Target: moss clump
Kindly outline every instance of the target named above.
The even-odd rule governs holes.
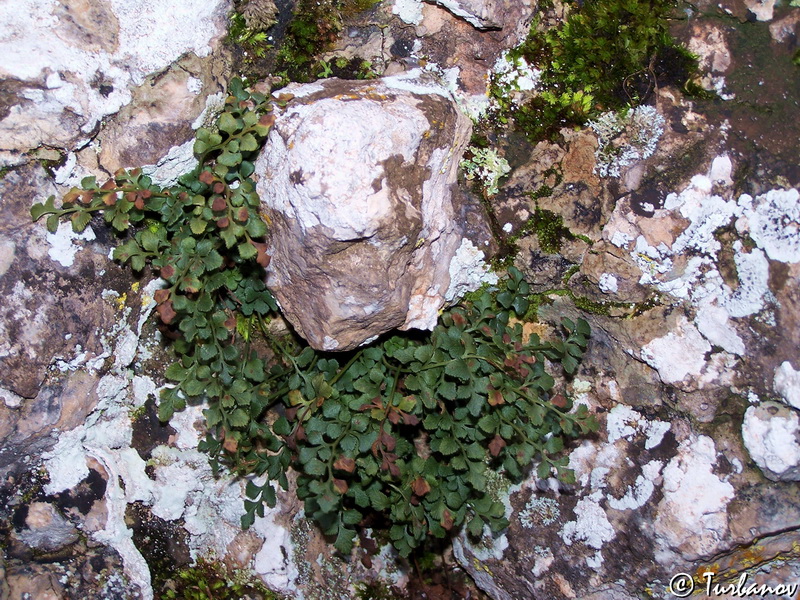
[[[534,233],[537,237],[541,250],[548,254],[555,254],[559,252],[564,239],[577,239],[564,225],[563,217],[551,211],[536,207],[534,213],[518,231],[515,235],[509,238],[509,242],[514,243],[524,236]]]
[[[494,95],[506,117],[510,115],[517,126],[533,140],[556,137],[560,128],[572,125],[582,125],[589,119],[604,111],[621,109],[629,105],[636,106],[646,101],[657,85],[676,83],[683,86],[690,81],[697,64],[696,58],[672,39],[668,29],[670,20],[678,7],[675,0],[595,0],[591,2],[569,2],[570,15],[558,26],[547,28],[541,18],[534,20],[527,39],[509,54],[509,61],[522,59],[542,70],[538,82],[539,93],[519,108],[503,97],[502,91],[494,84]]]
[[[353,15],[374,8],[376,0],[298,0],[294,10],[294,16],[287,28],[285,37],[277,54],[274,73],[286,82],[290,81],[305,82],[312,81],[322,77],[351,75],[358,79],[368,79],[377,76],[370,61],[356,59],[345,65],[336,63],[330,64],[319,59],[320,55],[331,47],[338,37],[347,19]]]
[[[270,13],[270,4],[256,0],[236,0],[234,12],[230,16],[229,34],[226,41],[233,47],[240,75],[246,80],[260,80],[270,73],[277,78],[276,87],[281,87],[292,81],[305,82],[332,76],[347,78],[368,79],[377,75],[371,62],[358,59],[330,62],[320,59],[320,55],[329,49],[338,37],[347,18],[371,9],[376,5],[376,0],[299,0],[290,8],[283,8],[277,13]]]
[[[166,591],[159,597],[163,600],[277,600],[283,598],[267,588],[252,574],[239,570],[229,570],[223,563],[206,558],[201,558],[194,565],[180,570],[167,582]]]
[[[356,584],[357,592],[356,596],[357,600],[398,600],[402,597],[394,592],[390,586],[383,582],[379,581],[372,581],[368,582],[361,582]]]

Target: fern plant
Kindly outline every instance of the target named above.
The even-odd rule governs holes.
[[[424,544],[428,536],[444,537],[466,525],[469,533],[478,537],[486,527],[495,532],[507,526],[503,504],[487,491],[487,469],[500,469],[519,480],[536,460],[540,478],[554,473],[566,481],[574,481],[564,456],[557,457],[567,439],[593,430],[596,424],[583,405],[573,412],[570,400],[553,392],[554,382],[545,365],[559,362],[567,373],[574,373],[587,342],[589,330],[587,323],[564,320],[565,340],[545,343],[534,334],[525,337],[521,323],[513,317],[527,312],[529,287],[515,268],[497,290],[484,290],[474,299],[444,313],[434,331],[425,335],[395,335],[343,358],[321,355],[306,347],[292,362],[293,373],[288,377],[287,410],[272,426],[293,453],[293,465],[299,472],[297,495],[305,501],[305,510],[345,555],[351,550],[358,526],[369,522],[376,512],[389,524],[389,538],[402,557]],[[270,484],[249,482],[246,525],[261,508],[263,498],[272,499]],[[271,460],[265,454],[239,457],[245,460]]]
[[[267,323],[278,307],[264,284],[264,267],[270,262],[253,179],[253,161],[273,123],[272,100],[233,81],[226,104],[213,129],[199,129],[194,147],[200,165],[172,187],[160,188],[138,169],[118,172],[100,186],[92,176],[67,194],[58,208],[53,197],[31,209],[34,220],[47,216],[47,227],[54,232],[62,219],[69,219],[75,232],[84,230],[96,212],[121,236],[113,257],[140,273],[148,266],[160,274],[166,285],[155,294],[159,319],[171,331],[176,359],[164,373],[175,384],[161,392],[158,417],[166,422],[189,401],[204,402],[208,433],[200,448],[208,452],[215,470],[222,466],[247,479],[244,528],[277,502],[275,484],[288,489],[288,468],[298,471],[297,492],[307,511],[343,554],[351,550],[359,528],[384,524],[393,545],[405,557],[431,536],[446,537],[465,525],[472,535],[506,527],[502,504],[487,491],[486,470],[502,469],[513,478],[521,478],[535,461],[540,475],[572,479],[564,457],[558,455],[567,439],[593,430],[597,425],[582,405],[575,410],[567,398],[554,392],[554,379],[546,366],[559,364],[567,374],[574,374],[590,333],[587,323],[564,320],[565,339],[547,342],[525,334],[519,319],[528,311],[530,287],[515,268],[495,289],[486,289],[459,306],[444,312],[433,333],[391,335],[376,344],[342,356],[315,351],[297,339],[273,337]]]

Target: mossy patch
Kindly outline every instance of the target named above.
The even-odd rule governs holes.
[[[589,119],[605,111],[640,105],[649,99],[657,86],[673,84],[683,87],[690,82],[697,66],[696,58],[674,40],[669,32],[670,20],[679,12],[676,0],[598,0],[591,2],[569,2],[566,6],[569,15],[557,25],[551,25],[558,20],[552,10],[535,19],[524,42],[509,53],[507,60],[514,63],[522,60],[540,70],[536,95],[520,106],[515,105],[496,78],[492,81],[492,95],[499,107],[496,116],[499,122],[511,121],[532,140],[555,139],[561,127],[585,124]]]
[[[231,570],[224,563],[208,558],[200,558],[192,566],[181,569],[168,581],[165,592],[159,597],[163,600],[279,600],[283,597],[270,590],[251,573],[243,570]]]
[[[328,61],[321,59],[321,55],[330,49],[339,36],[346,22],[351,18],[374,8],[377,2],[373,0],[298,0],[294,4],[282,1],[276,3],[278,11],[273,20],[254,20],[247,17],[248,8],[258,0],[239,0],[231,14],[227,41],[234,51],[240,76],[247,81],[257,81],[271,74],[277,79],[276,86],[281,87],[290,82],[308,82],[321,78],[334,76],[352,79],[367,79],[377,75],[374,65],[368,61],[357,59],[338,61]]]
[[[536,234],[541,250],[546,254],[557,254],[560,250],[564,240],[578,239],[564,225],[563,217],[551,211],[537,207],[532,215],[519,229],[516,234],[508,238],[508,243],[513,244],[523,237],[532,234]]]

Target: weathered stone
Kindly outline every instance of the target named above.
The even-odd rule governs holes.
[[[734,487],[711,471],[717,464],[716,450],[713,440],[706,436],[691,436],[680,445],[678,453],[665,467],[663,473],[663,497],[657,508],[658,512],[654,523],[656,537],[664,549],[675,550],[686,559],[691,560],[712,556],[725,546],[729,533],[727,529],[727,505],[734,496]]]
[[[452,193],[459,159],[469,137],[471,126],[443,89],[409,80],[388,78],[380,81],[354,82],[331,80],[285,89],[296,97],[278,119],[255,169],[260,176],[257,189],[273,221],[268,282],[289,321],[316,349],[347,350],[393,328],[433,328],[442,305],[481,281],[480,256],[463,237],[458,221],[460,209]]]
[[[37,565],[31,565],[27,568],[17,569],[8,573],[7,578],[7,583],[9,590],[9,598],[15,600],[19,599],[34,598],[44,600],[62,600],[66,599],[63,586],[59,583],[56,573],[51,572],[45,567]]]
[[[742,436],[749,453],[766,477],[774,481],[800,481],[800,418],[797,411],[775,402],[766,402],[747,409],[742,426]]]
[[[63,224],[55,235],[46,231],[43,222],[32,224],[28,210],[31,204],[57,192],[51,181],[40,167],[25,167],[7,174],[0,183],[0,192],[4,199],[0,207],[0,234],[10,255],[6,271],[0,278],[0,294],[4,299],[0,314],[0,386],[28,399],[35,397],[44,378],[46,370],[55,356],[65,357],[84,352],[84,360],[101,355],[104,351],[96,333],[97,327],[110,328],[113,321],[113,309],[97,290],[86,283],[112,288],[127,284],[120,281],[120,269],[107,259],[108,248],[95,243],[95,235],[90,225],[81,236],[73,234],[69,224]],[[92,249],[81,251],[87,244]]]
[[[698,55],[703,73],[702,84],[706,89],[715,91],[719,93],[724,93],[725,80],[723,75],[730,69],[733,59],[727,41],[727,37],[724,29],[713,23],[707,22],[693,24],[692,36],[687,45],[690,51]]]
[[[580,273],[592,281],[602,293],[597,299],[603,296],[616,301],[629,302],[643,302],[649,294],[645,287],[638,283],[641,272],[626,253],[617,247],[604,241],[600,241],[592,246],[591,252],[587,252],[581,266]]]
[[[465,20],[477,29],[481,30],[492,29],[501,29],[503,25],[502,21],[498,17],[498,13],[497,0],[435,0],[435,3],[445,8],[455,15]]]
[[[41,502],[35,502],[28,506],[28,513],[25,520],[26,528],[17,535],[27,545],[33,549],[50,552],[60,549],[78,540],[78,531],[66,519],[56,511],[52,504]]]
[[[148,77],[142,85],[133,90],[131,101],[109,120],[97,137],[101,150],[99,154],[100,167],[111,174],[121,167],[128,168],[156,165],[163,167],[167,161],[177,162],[171,176],[156,175],[154,179],[161,185],[174,183],[178,176],[191,170],[197,163],[192,151],[195,129],[202,125],[207,102],[219,96],[217,104],[221,103],[225,87],[226,56],[218,53],[212,57],[201,59],[191,53],[156,75]],[[154,171],[145,167],[146,172]]]
[[[74,0],[46,5],[30,0],[0,5],[0,51],[4,57],[0,77],[4,81],[0,114],[0,164],[19,164],[25,161],[24,152],[42,145],[70,150],[87,143],[102,118],[117,111],[131,100],[131,87],[140,85],[148,74],[164,69],[186,52],[205,57],[210,51],[210,42],[224,33],[228,3],[224,0],[209,2],[196,0],[159,3],[148,0],[129,0],[111,3],[104,0]]]

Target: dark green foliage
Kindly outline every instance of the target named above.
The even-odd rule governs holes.
[[[511,59],[522,57],[530,64],[542,70],[540,80],[541,92],[521,108],[514,107],[497,86],[494,93],[501,107],[501,118],[513,117],[515,124],[534,140],[552,137],[564,126],[580,125],[601,112],[640,104],[647,99],[656,86],[673,83],[684,86],[696,68],[696,59],[673,41],[668,31],[669,22],[677,6],[675,0],[594,0],[577,4],[569,3],[570,14],[562,24],[548,29],[544,28],[540,20],[535,20],[524,43],[510,52]]]
[[[209,453],[214,469],[224,466],[247,479],[244,528],[276,502],[275,483],[287,489],[289,466],[298,471],[297,493],[305,502],[305,510],[342,553],[350,553],[358,528],[383,523],[394,546],[405,557],[432,536],[444,539],[465,525],[472,536],[506,527],[503,505],[487,491],[487,470],[502,470],[513,479],[521,479],[535,462],[541,478],[554,472],[567,482],[573,477],[560,453],[568,439],[597,427],[583,405],[572,411],[571,401],[554,391],[555,379],[545,365],[560,365],[568,376],[574,374],[587,343],[590,327],[583,321],[563,321],[566,339],[550,342],[526,337],[519,319],[529,310],[530,287],[516,268],[494,289],[485,288],[463,304],[444,312],[433,333],[393,335],[374,345],[342,356],[317,352],[301,343],[269,335],[268,318],[277,306],[264,284],[267,229],[258,212],[260,204],[251,179],[254,157],[274,120],[268,98],[246,91],[237,79],[215,130],[199,129],[194,147],[201,164],[172,188],[161,189],[138,170],[120,172],[102,185],[89,177],[56,208],[53,197],[31,209],[34,220],[47,215],[51,231],[66,217],[77,232],[85,228],[95,211],[125,239],[113,254],[139,272],[150,264],[168,284],[154,295],[160,320],[173,336],[177,359],[164,373],[176,386],[162,391],[158,416],[166,422],[189,401],[203,401],[209,433],[200,448]]]
[[[555,458],[568,439],[596,427],[583,406],[573,413],[569,400],[553,392],[554,377],[545,370],[546,361],[559,362],[568,374],[574,374],[590,333],[586,322],[563,321],[567,336],[564,341],[542,342],[534,335],[525,341],[520,322],[512,323],[512,316],[527,312],[529,287],[513,267],[510,276],[494,293],[486,290],[473,301],[444,313],[432,334],[421,337],[393,335],[378,345],[355,352],[347,358],[323,356],[307,348],[291,360],[287,414],[276,421],[272,430],[282,435],[296,458],[293,466],[299,471],[298,494],[305,502],[305,510],[344,554],[351,550],[358,526],[376,512],[385,517],[393,546],[405,557],[431,535],[442,538],[465,525],[472,535],[481,535],[485,524],[495,532],[507,526],[503,505],[486,492],[486,469],[501,469],[514,479],[522,477],[532,462],[539,462],[539,475],[546,478],[554,469],[565,481],[573,477],[566,467],[566,457]],[[260,508],[267,486],[248,486],[250,516]]]
[[[274,120],[266,96],[245,91],[238,80],[233,81],[226,108],[217,121],[217,130],[199,129],[194,149],[201,163],[194,171],[182,177],[178,185],[167,190],[154,185],[139,169],[120,171],[101,186],[92,177],[82,180],[83,189],[74,189],[66,195],[60,208],[55,208],[53,198],[30,209],[34,220],[48,214],[47,227],[54,232],[60,218],[69,218],[75,231],[83,231],[94,212],[102,211],[105,222],[122,235],[133,227],[137,230],[114,250],[114,258],[141,272],[149,263],[168,283],[154,295],[161,321],[182,337],[173,345],[180,359],[168,368],[165,375],[179,385],[162,393],[158,417],[166,421],[191,398],[207,398],[213,406],[218,402],[229,404],[234,410],[221,413],[213,424],[236,429],[244,426],[264,405],[257,401],[264,374],[241,368],[243,363],[260,360],[247,350],[231,345],[236,335],[236,313],[266,315],[277,307],[264,284],[262,267],[268,260],[263,238],[268,230],[258,213],[260,202],[251,179],[254,158]]]
[[[515,235],[508,239],[511,244],[529,233],[536,233],[541,251],[548,254],[555,254],[559,252],[564,239],[570,240],[576,237],[564,226],[563,217],[548,210],[536,208],[534,213],[518,231]]]

